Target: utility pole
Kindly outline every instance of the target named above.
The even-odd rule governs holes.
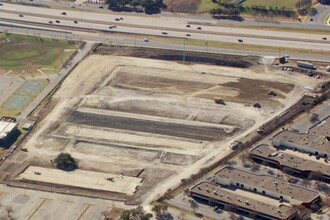
[[[185,42],[186,38],[184,38],[183,43],[184,48],[182,49],[184,49],[183,52],[183,62],[185,62],[186,57],[185,59],[186,54],[185,47]]]

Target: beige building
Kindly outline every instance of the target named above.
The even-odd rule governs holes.
[[[237,194],[233,191],[223,188],[218,185],[212,183],[202,182],[191,188],[190,194],[196,201],[218,207],[222,209],[233,211],[239,214],[251,217],[251,218],[256,219],[272,220],[276,219],[285,220],[290,220],[295,216],[296,212],[294,208],[281,204],[279,205],[266,203],[252,198]]]
[[[280,169],[290,174],[304,178],[316,179],[316,178],[326,182],[330,182],[330,170],[329,165],[324,163],[306,159],[293,154],[289,154],[284,151],[280,151],[268,145],[260,145],[250,150],[250,156],[254,161],[276,168]]]
[[[215,180],[217,184],[224,186],[231,187],[235,187],[274,198],[282,200],[288,202],[293,205],[301,205],[308,206],[313,203],[319,200],[320,196],[318,192],[307,189],[290,183],[286,180],[263,174],[257,174],[247,171],[235,168],[229,167],[225,167],[219,171],[215,175]]]
[[[276,147],[284,147],[292,149],[301,151],[307,153],[311,153],[317,156],[325,157],[326,158],[330,158],[330,118],[327,119],[316,125],[310,129],[309,129],[308,133],[297,133],[290,131],[285,130],[275,135],[273,139],[273,145]]]

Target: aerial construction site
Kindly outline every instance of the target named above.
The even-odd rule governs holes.
[[[43,189],[47,191],[62,191],[69,190],[73,194],[104,198],[122,201],[135,205],[154,201],[169,189],[178,186],[181,180],[186,178],[227,155],[233,151],[232,144],[288,108],[299,99],[306,86],[314,87],[318,81],[298,73],[289,73],[264,65],[253,63],[248,68],[228,67],[200,63],[171,61],[124,56],[92,54],[83,60],[63,82],[46,107],[33,113],[40,121],[22,144],[22,149],[27,149],[28,153],[21,152],[15,162],[15,170],[11,167],[12,161],[4,164],[2,168],[6,178],[12,185]],[[72,173],[56,170],[52,160],[61,152],[68,152],[78,161],[79,169]],[[36,176],[36,170],[42,174]]]

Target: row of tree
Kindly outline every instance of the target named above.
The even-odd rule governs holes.
[[[241,11],[237,8],[214,8],[210,10],[210,14],[213,16],[220,16],[224,15],[227,16],[231,16],[236,17],[240,15]]]
[[[138,207],[134,209],[126,210],[121,214],[120,220],[148,220],[152,218],[154,216],[150,213],[145,212],[145,211],[142,206],[138,206]],[[153,213],[154,211],[156,215],[156,219],[169,219],[173,219],[173,217],[171,218],[171,214],[167,212],[168,208],[168,205],[164,203],[155,203],[152,209]]]
[[[256,17],[257,16],[263,16],[261,17],[270,16],[277,16],[294,17],[297,13],[293,10],[288,8],[282,7],[275,7],[275,8],[256,5],[252,5],[251,7],[239,5],[236,6],[232,5],[230,6],[226,5],[226,7],[220,8],[215,8],[210,10],[210,14],[214,16],[215,15],[216,15],[239,16],[242,12],[251,14]]]
[[[113,9],[130,8],[134,9],[138,8],[142,8],[146,11],[155,12],[161,11],[159,10],[166,7],[166,6],[163,2],[163,0],[107,0],[107,4],[109,4],[109,7]]]

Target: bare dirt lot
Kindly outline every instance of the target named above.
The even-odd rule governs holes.
[[[134,195],[111,194],[101,193],[100,197],[122,200],[123,199],[132,204],[142,201],[149,201],[209,163],[222,157],[227,152],[232,150],[228,146],[237,138],[256,128],[282,110],[289,106],[300,96],[304,86],[312,86],[317,82],[313,79],[297,74],[271,70],[265,66],[254,66],[245,69],[201,64],[183,64],[178,62],[118,56],[91,55],[75,68],[55,94],[48,106],[49,114],[39,122],[22,146],[28,150],[24,159],[18,159],[13,163],[21,164],[22,168],[13,173],[10,165],[1,167],[9,175],[16,175],[29,165],[54,168],[51,162],[60,152],[69,152],[78,161],[79,169],[87,171],[93,171],[111,174],[144,178]],[[81,194],[95,196],[99,194],[90,190],[79,190]],[[214,102],[214,97],[221,97],[225,102],[225,106]],[[270,90],[276,91],[277,96],[267,95]],[[261,109],[251,106],[256,102],[260,103]]]

